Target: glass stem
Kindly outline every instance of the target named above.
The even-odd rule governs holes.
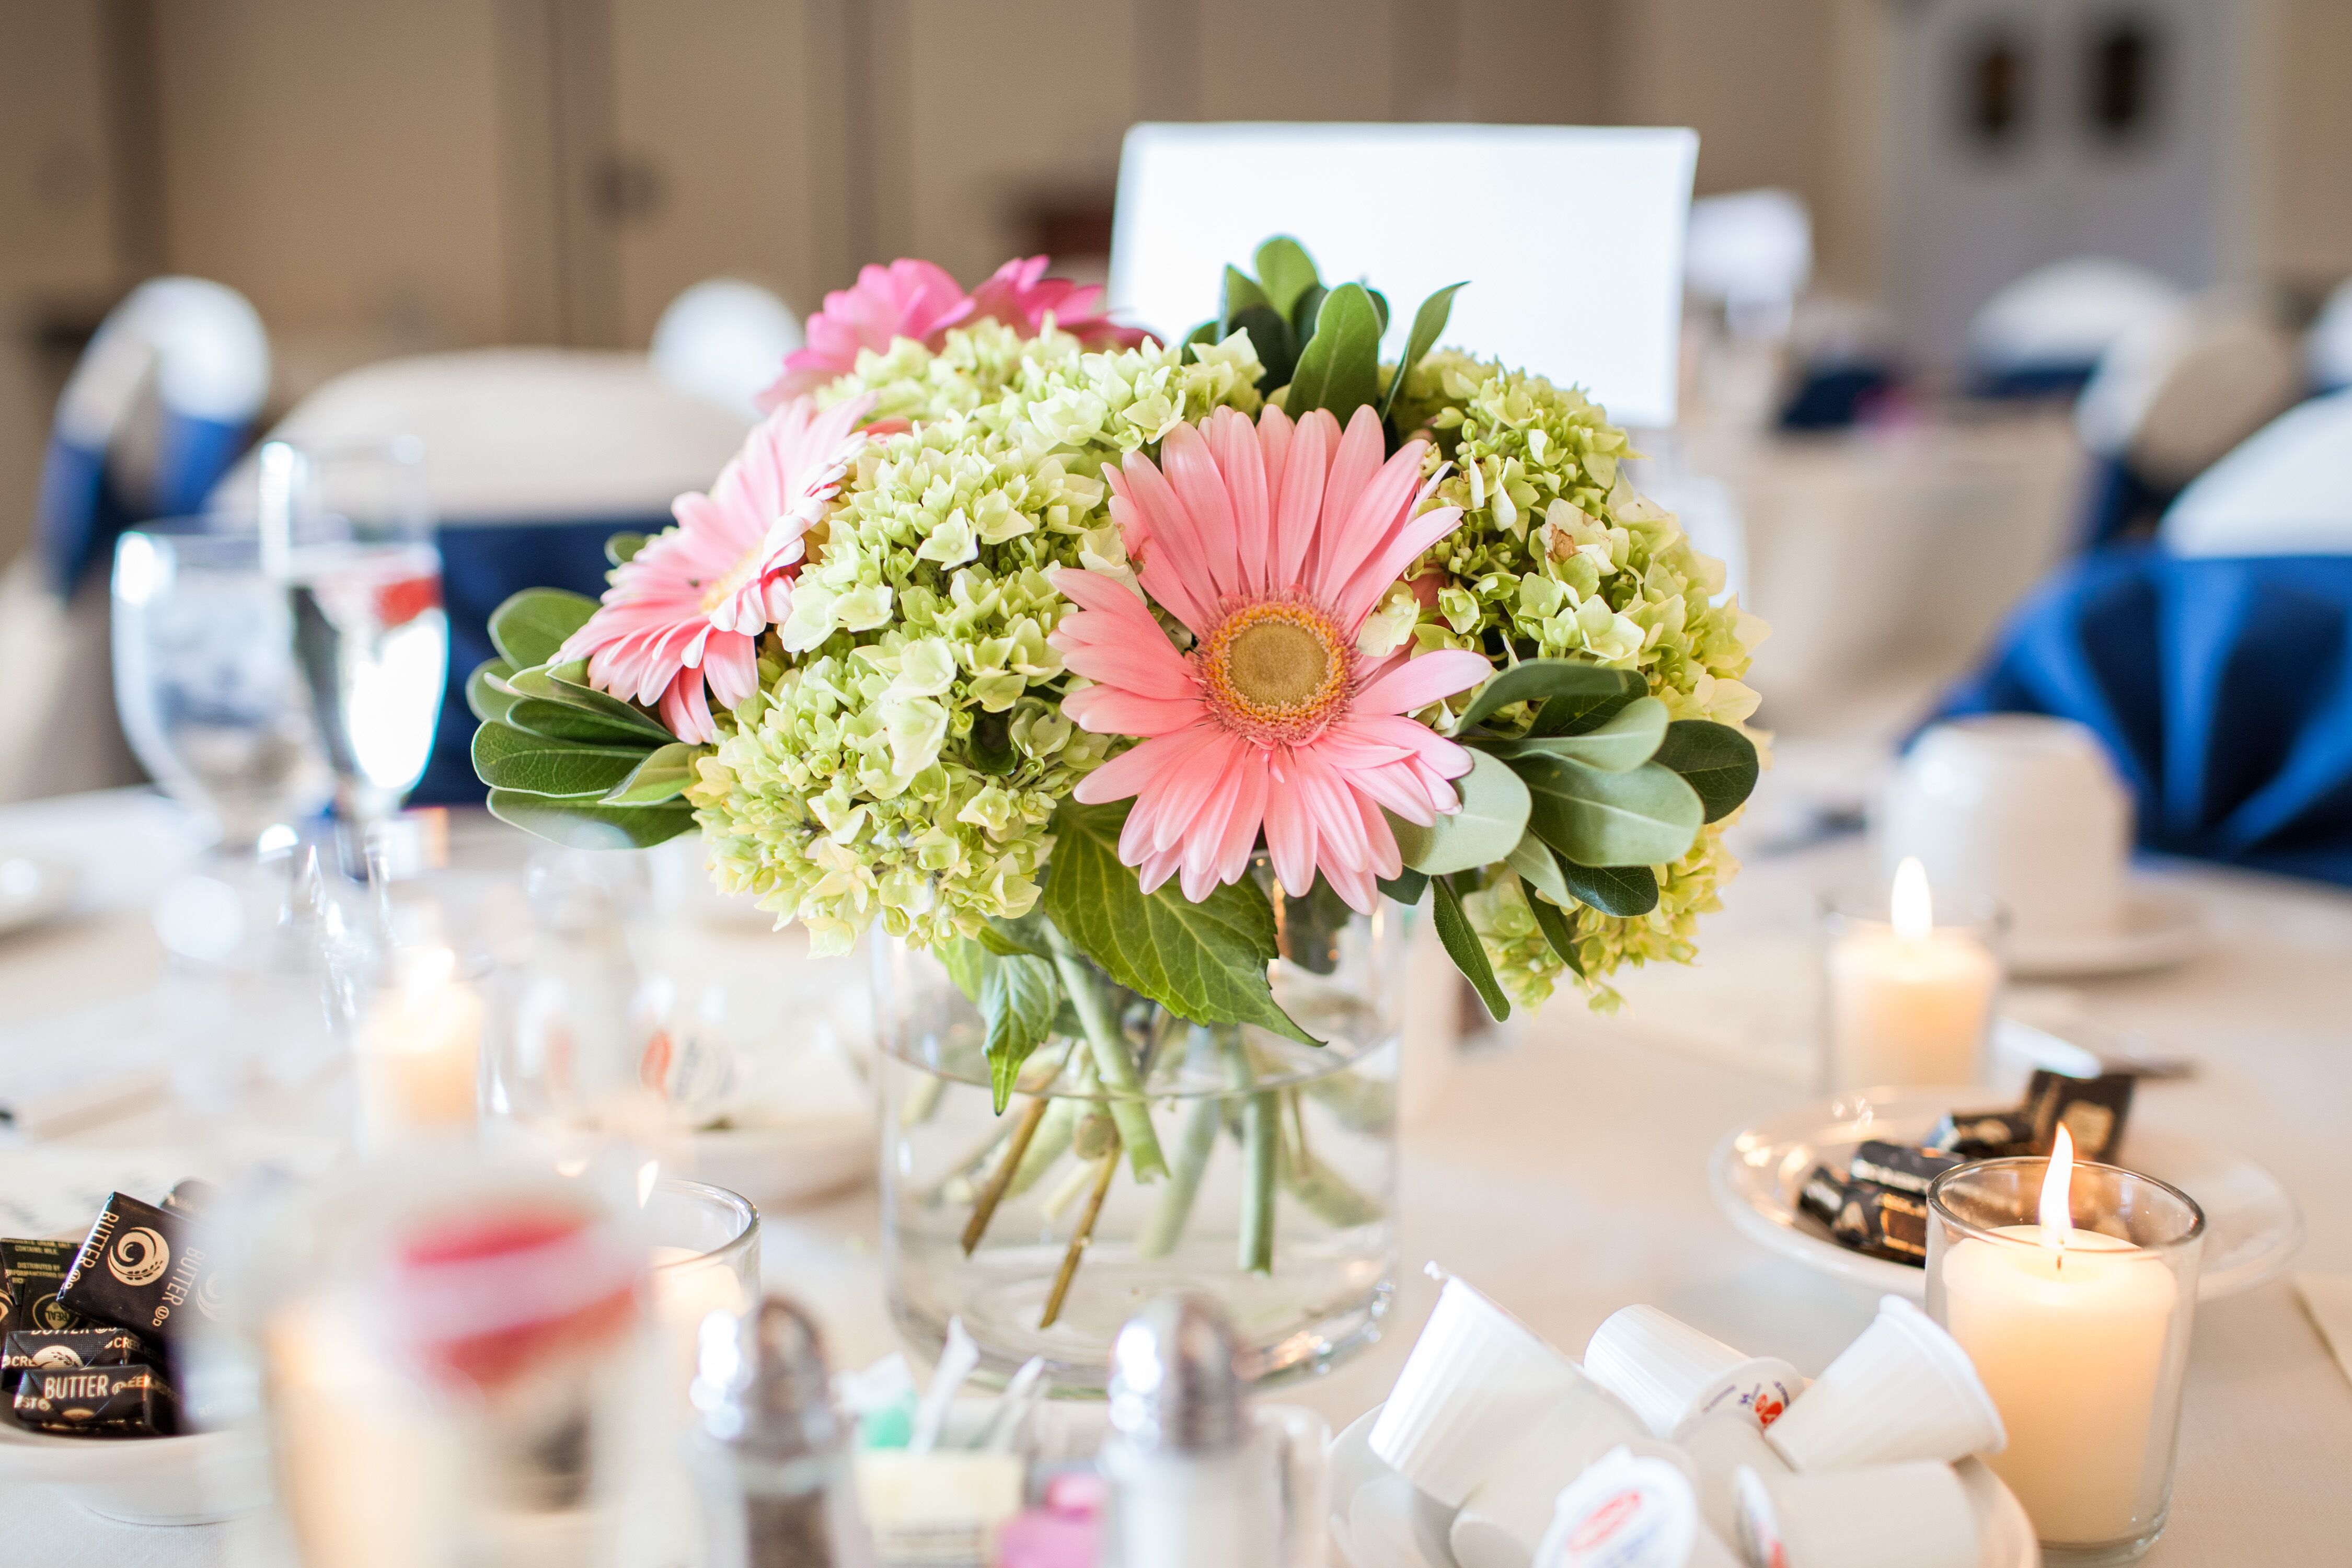
[[[1256,1081],[1256,1072],[1236,1031],[1224,1040],[1229,1085],[1244,1096],[1241,1110],[1244,1189],[1239,1227],[1238,1266],[1244,1272],[1272,1274],[1276,1187],[1280,1150],[1279,1092],[1251,1092]]]
[[[1118,1019],[1090,963],[1065,936],[1048,921],[1046,930],[1056,969],[1087,1037],[1112,1116],[1139,1184],[1167,1173],[1167,1164],[1155,1133],[1138,1067]]]

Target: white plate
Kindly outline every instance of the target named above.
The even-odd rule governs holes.
[[[1369,1435],[1383,1406],[1376,1405],[1331,1439],[1327,1464],[1331,1535],[1340,1563],[1350,1568],[1458,1568],[1445,1542],[1453,1513],[1416,1491],[1369,1449]],[[1954,1466],[1976,1515],[1981,1540],[1979,1568],[2039,1568],[2042,1557],[2031,1521],[2015,1496],[1982,1461],[1970,1457]],[[1368,1542],[1360,1550],[1351,1535],[1352,1505],[1360,1490],[1375,1486],[1412,1492],[1411,1512],[1390,1509],[1401,1526],[1379,1545]]]
[[[68,908],[81,879],[78,868],[71,864],[23,848],[0,847],[0,937],[28,930],[52,920]]]
[[[1843,1168],[1854,1145],[1870,1139],[1916,1143],[1949,1109],[1984,1103],[1986,1090],[1969,1088],[1867,1089],[1838,1097],[1734,1133],[1718,1145],[1709,1163],[1709,1184],[1719,1206],[1738,1229],[1773,1251],[1826,1273],[1918,1301],[1926,1297],[1926,1270],[1853,1252],[1832,1242],[1824,1225],[1797,1208],[1797,1190],[1817,1163]],[[2132,1124],[2117,1163],[2177,1185],[2202,1207],[2208,1223],[2199,1299],[2210,1300],[2238,1294],[2273,1277],[2287,1265],[2302,1243],[2305,1227],[2296,1204],[2269,1172],[2252,1161],[2189,1134]]]
[[[80,1506],[108,1518],[146,1525],[184,1525],[221,1521],[265,1504],[268,1496],[267,1460],[252,1439],[234,1431],[148,1439],[108,1439],[52,1436],[32,1432],[8,1421],[0,1423],[0,1492],[18,1484],[48,1484],[63,1489]]]
[[[871,1111],[819,1116],[786,1124],[698,1132],[658,1150],[665,1170],[739,1192],[763,1210],[807,1205],[872,1179],[877,1170],[877,1134]]]
[[[2177,964],[2195,955],[2207,942],[2207,931],[2195,900],[2178,889],[2140,885],[2127,890],[2120,926],[2112,932],[2032,939],[2011,936],[2006,956],[2011,973],[2025,979],[2083,977],[2137,973]]]

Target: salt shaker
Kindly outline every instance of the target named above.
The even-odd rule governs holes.
[[[1109,1394],[1110,1436],[1099,1461],[1110,1489],[1105,1568],[1192,1568],[1213,1563],[1223,1568],[1277,1568],[1282,1529],[1277,1457],[1271,1442],[1257,1433],[1247,1408],[1233,1332],[1220,1310],[1204,1298],[1180,1295],[1158,1298],[1123,1327],[1114,1343]]]
[[[772,1296],[747,1321],[716,1310],[703,1321],[698,1334],[697,1374],[689,1394],[698,1419],[698,1469],[703,1491],[708,1568],[872,1568],[871,1542],[857,1506],[850,1445],[832,1405],[825,1359],[817,1329],[799,1306]]]

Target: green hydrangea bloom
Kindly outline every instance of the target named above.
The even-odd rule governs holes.
[[[1472,647],[1499,658],[1577,658],[1640,672],[1673,716],[1744,725],[1759,699],[1741,679],[1767,628],[1729,597],[1718,605],[1722,564],[1695,552],[1672,515],[1638,496],[1621,471],[1632,452],[1626,436],[1580,392],[1454,352],[1439,351],[1409,373],[1397,409],[1407,427],[1425,427],[1437,443],[1429,465],[1451,464],[1435,496],[1465,510],[1462,526],[1417,563],[1416,574],[1441,569],[1449,579],[1412,630],[1421,647]],[[1692,959],[1696,916],[1717,908],[1717,890],[1738,869],[1721,841],[1726,822],[1710,825],[1682,859],[1659,870],[1661,902],[1648,916],[1613,919],[1582,906],[1570,911],[1584,984],[1596,1006],[1612,1008],[1618,1000],[1602,978],[1622,965]],[[1516,878],[1505,877],[1467,902],[1502,982],[1523,1003],[1543,1000],[1567,966],[1537,935]]]
[[[950,332],[937,353],[903,340],[827,387],[822,402],[873,392],[877,418],[904,420],[912,427],[870,441],[811,543],[760,693],[720,722],[727,733],[688,792],[723,889],[757,893],[761,907],[807,925],[817,952],[844,952],[871,920],[920,945],[974,931],[985,917],[1023,915],[1036,902],[1054,809],[1117,742],[1077,731],[1058,710],[1066,672],[1046,639],[1069,606],[1047,579],[1055,565],[1129,571],[1100,470],[1223,405],[1255,413],[1260,364],[1243,332],[1185,361],[1180,348],[1089,353],[1057,330],[1029,339],[990,321]]]

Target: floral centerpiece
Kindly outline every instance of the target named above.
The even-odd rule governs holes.
[[[1044,258],[1013,263],[969,293],[936,267],[903,259],[827,298],[738,458],[656,537],[619,536],[602,603],[549,590],[518,595],[491,623],[500,657],[473,675],[477,763],[497,816],[565,844],[643,846],[698,829],[716,879],[838,952],[876,924],[899,950],[933,955],[969,999],[996,1112],[1034,1097],[962,1170],[969,1252],[1040,1139],[1048,1089],[1078,1084],[1098,1107],[1077,1129],[1095,1209],[1122,1161],[1139,1184],[1198,1182],[1191,1139],[1172,1155],[1153,1126],[1151,1061],[1171,1025],[1219,1037],[1241,1090],[1268,1080],[1268,1054],[1331,1039],[1285,1005],[1277,983],[1294,966],[1328,973],[1334,933],[1392,901],[1426,908],[1445,950],[1497,1018],[1569,982],[1605,1007],[1620,966],[1692,957],[1696,921],[1736,868],[1721,835],[1759,773],[1744,675],[1758,631],[1674,521],[1627,483],[1628,437],[1578,390],[1439,347],[1454,289],[1421,304],[1393,364],[1379,359],[1389,304],[1360,282],[1327,286],[1300,246],[1278,237],[1225,277],[1221,316],[1169,342],[1108,322],[1095,290],[1044,277]],[[1244,1181],[1244,1267],[1273,1268],[1269,1181]],[[1231,1114],[1238,1145],[1287,1136],[1305,1173],[1306,1123]],[[1088,1237],[1081,1227],[1044,1316],[1050,1326]]]

